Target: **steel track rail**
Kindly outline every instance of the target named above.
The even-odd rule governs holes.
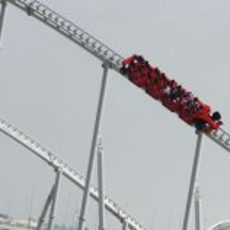
[[[50,151],[42,145],[34,140],[24,133],[17,128],[16,128],[4,119],[0,118],[0,131],[16,141],[31,151],[37,156],[54,168],[60,168],[62,171],[64,176],[68,178],[72,182],[76,185],[83,190],[85,186],[85,178],[78,173],[73,168],[57,157],[54,153]],[[137,220],[130,215],[115,202],[106,195],[104,200],[106,209],[121,221],[127,221],[130,229],[137,230],[148,230],[142,226]],[[99,200],[98,195],[98,190],[95,186],[91,186],[90,191],[90,195],[97,201]]]
[[[32,16],[53,29],[58,32],[96,57],[103,62],[108,63],[110,67],[118,72],[122,65],[122,61],[125,59],[119,54],[100,41],[96,38],[73,23],[48,7],[38,1],[34,0],[5,0],[25,12],[30,16]],[[230,136],[227,132],[222,129],[220,129],[209,134],[206,134],[209,138],[229,152],[230,152]]]
[[[51,28],[63,35],[70,40],[96,57],[100,60],[109,64],[110,68],[115,69],[113,70],[119,71],[122,62],[124,58],[99,40],[67,19],[51,9],[38,1],[30,0],[5,0],[25,12],[29,15],[37,19]]]
[[[221,128],[219,129],[214,131],[209,134],[206,134],[208,137],[220,146],[230,153],[230,134],[225,131]]]

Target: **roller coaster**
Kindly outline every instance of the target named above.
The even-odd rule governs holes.
[[[40,218],[38,230],[41,228],[43,222],[49,206],[51,206],[51,216],[49,224],[49,230],[51,230],[53,222],[53,216],[55,209],[55,201],[57,197],[60,176],[63,175],[84,191],[82,202],[78,229],[82,230],[84,221],[88,197],[90,195],[96,200],[101,202],[101,208],[105,206],[108,211],[122,222],[122,229],[144,230],[146,228],[111,199],[107,196],[103,196],[102,190],[90,185],[93,165],[98,142],[98,135],[99,131],[108,71],[113,70],[117,72],[145,91],[152,97],[160,102],[168,109],[172,112],[177,113],[180,118],[188,124],[196,128],[198,136],[196,150],[187,200],[183,226],[183,230],[187,230],[189,219],[192,199],[194,191],[194,186],[197,174],[197,167],[199,162],[200,148],[202,140],[202,136],[205,135],[225,150],[230,153],[230,135],[222,128],[223,124],[219,115],[211,114],[211,107],[195,97],[189,97],[191,92],[185,89],[168,77],[156,67],[151,66],[141,55],[133,55],[129,58],[125,58],[96,38],[70,21],[37,0],[1,0],[0,29],[0,36],[1,36],[5,14],[5,10],[8,3],[13,5],[24,12],[29,16],[34,18],[51,28],[95,57],[103,64],[103,74],[96,118],[86,177],[81,176],[77,171],[60,159],[53,153],[39,143],[35,141],[18,129],[13,126],[6,120],[0,118],[0,131],[7,135],[30,150],[49,165],[55,169],[57,176],[54,184],[48,197],[43,211]],[[103,211],[101,210],[101,229],[103,229]],[[217,229],[216,226],[212,229]]]

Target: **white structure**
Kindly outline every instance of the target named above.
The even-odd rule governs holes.
[[[34,220],[18,219],[6,218],[8,219],[1,220],[0,223],[0,230],[4,229],[5,230],[27,230],[36,229],[38,222]]]
[[[90,195],[98,201],[99,193],[95,187],[90,186],[93,164],[95,156],[96,145],[98,136],[98,132],[100,128],[100,121],[106,83],[107,74],[110,69],[120,72],[124,58],[116,52],[94,37],[79,27],[51,9],[38,1],[34,0],[0,0],[1,7],[0,16],[0,38],[3,25],[4,17],[5,13],[6,3],[11,3],[19,9],[23,11],[29,16],[33,17],[61,34],[69,40],[78,45],[89,53],[103,63],[103,75],[98,107],[90,153],[89,162],[87,170],[86,180],[73,169],[40,144],[34,141],[29,137],[14,127],[4,120],[0,118],[0,130],[30,150],[55,169],[61,170],[62,174],[66,177],[73,183],[80,187],[84,192],[79,221],[79,230],[83,228],[88,197]],[[119,207],[119,205],[107,197],[105,197],[104,200],[105,207],[116,217],[123,222],[123,229],[129,228],[133,230],[143,230],[145,229],[136,219],[132,217],[125,211]],[[194,187],[197,174],[199,159],[202,134],[199,132],[197,143],[196,154],[195,154],[193,167],[187,200],[186,209],[184,219],[183,230],[187,230],[187,226],[188,228],[192,200],[194,192]],[[230,152],[230,135],[222,129],[217,130],[206,135],[212,140],[229,152]],[[50,220],[54,219],[53,218],[57,194],[52,192],[53,198],[53,205]],[[223,230],[229,228],[229,224],[226,222],[219,225],[223,228],[211,228],[211,230]],[[51,229],[53,222],[51,220],[49,228]],[[57,185],[60,184],[57,179]]]
[[[218,224],[215,224],[208,229],[209,230],[230,230],[230,220],[225,220],[227,221],[223,221],[216,223]]]
[[[195,192],[195,199],[194,203],[195,209],[195,230],[201,230],[203,229],[202,222],[201,204],[201,197],[200,190],[198,185],[196,185]]]

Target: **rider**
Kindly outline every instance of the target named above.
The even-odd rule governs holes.
[[[219,126],[220,125],[223,123],[220,121],[222,117],[221,118],[221,114],[217,111],[216,111],[214,112],[213,113],[211,117],[213,121],[218,122]]]

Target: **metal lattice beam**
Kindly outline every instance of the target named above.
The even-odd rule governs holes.
[[[39,143],[35,141],[27,135],[18,129],[13,126],[8,122],[1,118],[0,119],[0,131],[7,135],[31,151],[40,158],[44,161],[50,166],[54,168],[58,168],[62,170],[62,174],[76,185],[83,190],[85,187],[85,178],[77,172],[70,166],[60,159],[52,152]],[[104,200],[106,209],[121,221],[126,220],[130,229],[137,230],[148,230],[144,226],[140,224],[137,220],[130,215],[115,202],[106,195]],[[95,186],[91,186],[89,191],[91,196],[97,201],[99,200],[98,195],[98,190]]]
[[[75,24],[51,9],[38,1],[30,0],[4,0],[10,3],[27,13],[30,16],[32,16],[53,29],[58,32],[96,57],[104,63],[109,64],[109,67],[119,72],[122,65],[123,57],[93,36]],[[226,132],[222,128],[207,135],[215,142],[229,152],[230,152],[230,135]]]
[[[110,67],[118,71],[119,71],[123,57],[110,48],[106,45],[70,21],[48,7],[38,1],[18,0],[6,0],[25,12],[30,16],[34,17],[61,34],[93,55],[99,59],[104,63],[108,63]]]

